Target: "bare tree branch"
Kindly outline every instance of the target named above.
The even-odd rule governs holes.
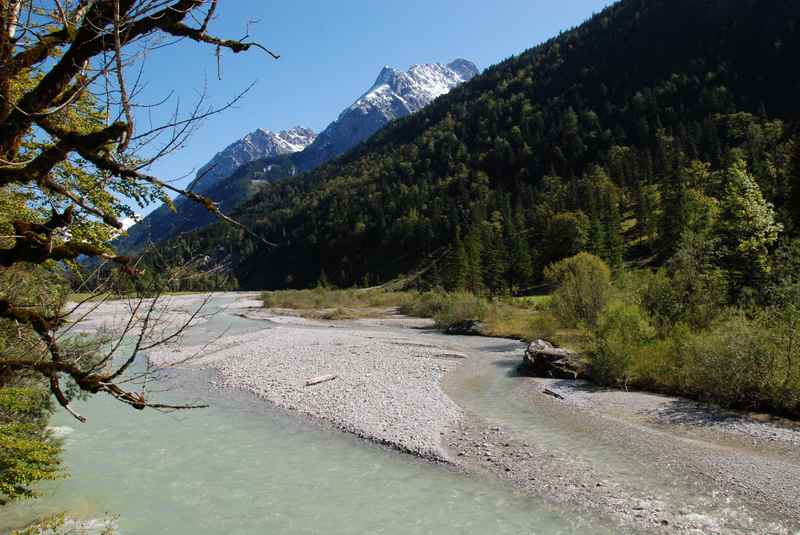
[[[103,225],[104,237],[123,227],[119,219],[131,211],[114,196],[118,195],[142,203],[174,193],[185,197],[261,241],[266,241],[221,212],[216,202],[142,171],[154,161],[182,146],[200,122],[237,104],[252,85],[220,107],[206,109],[204,92],[185,118],[177,104],[171,118],[137,134],[134,110],[140,108],[148,111],[169,101],[146,105],[135,101],[146,85],[142,81],[147,55],[184,39],[213,47],[218,55],[225,49],[237,54],[255,48],[276,59],[280,56],[246,36],[238,40],[208,34],[219,0],[0,0],[0,192],[29,192],[39,205],[50,205],[53,213],[21,214],[5,221],[0,252],[0,270],[68,263],[85,256],[102,262],[86,279],[81,273],[78,288],[84,288],[94,278],[95,293],[65,310],[54,310],[49,297],[40,295],[40,303],[18,303],[10,289],[0,290],[0,321],[18,331],[14,352],[0,355],[0,375],[13,372],[39,376],[49,387],[54,399],[80,422],[86,420],[69,405],[73,386],[87,393],[104,393],[136,409],[178,410],[199,405],[170,405],[147,399],[153,390],[150,380],[157,370],[148,363],[142,373],[138,363],[143,351],[178,342],[187,328],[202,318],[205,302],[175,324],[159,296],[163,288],[146,287],[140,260],[115,254],[100,237],[80,232],[81,225]],[[128,304],[129,315],[115,338],[104,333],[89,342],[73,336],[82,321],[102,310],[112,295],[126,295],[132,287],[139,296]],[[179,269],[168,275],[167,285],[186,274]],[[122,340],[133,339],[132,349],[126,354]],[[136,381],[142,381],[142,388],[136,392]]]

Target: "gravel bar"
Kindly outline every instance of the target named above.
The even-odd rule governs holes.
[[[422,344],[405,336],[373,329],[304,327],[283,325],[240,336],[224,337],[207,349],[192,363],[215,369],[219,373],[218,386],[249,391],[278,406],[331,422],[338,428],[376,442],[435,461],[448,461],[447,451],[441,444],[442,433],[461,418],[461,410],[442,390],[439,383],[442,376],[466,356],[433,344]],[[179,349],[153,353],[149,357],[157,366],[183,360],[200,351],[201,347],[183,347]],[[305,386],[308,380],[333,374],[335,379],[311,386]]]

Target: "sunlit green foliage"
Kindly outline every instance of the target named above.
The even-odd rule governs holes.
[[[611,287],[611,273],[608,265],[599,258],[589,253],[579,253],[578,255],[562,260],[545,268],[545,279],[558,287],[553,294],[550,306],[558,318],[565,324],[572,327],[582,325],[595,326],[599,316],[606,306],[610,297]]]
[[[746,275],[763,272],[769,269],[769,252],[783,229],[783,224],[777,223],[772,204],[766,201],[754,177],[748,171],[745,161],[736,160],[728,169],[724,177],[724,192],[721,199],[720,232],[723,242],[724,254],[729,255],[729,264],[738,264]]]
[[[36,496],[31,486],[37,481],[57,479],[63,475],[59,461],[60,446],[50,435],[46,428],[47,421],[52,409],[49,398],[49,390],[37,387],[16,387],[0,386],[0,505],[5,505],[8,501]]]

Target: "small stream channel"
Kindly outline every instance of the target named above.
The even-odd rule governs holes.
[[[690,446],[696,452],[707,450],[707,455],[723,457],[732,453],[719,449],[716,445],[699,441],[682,443],[680,438],[653,427],[646,427],[608,415],[598,418],[585,411],[571,411],[560,403],[549,399],[531,402],[531,394],[537,394],[543,387],[531,379],[520,378],[519,366],[526,345],[512,340],[476,337],[450,337],[429,331],[425,336],[433,343],[444,344],[470,355],[465,365],[452,371],[445,378],[444,385],[446,393],[463,408],[483,420],[502,427],[505,432],[519,440],[525,440],[545,450],[549,456],[565,460],[594,474],[598,481],[612,481],[626,489],[625,494],[647,502],[656,501],[673,504],[676,508],[719,518],[735,518],[747,525],[754,517],[765,526],[778,519],[731,500],[721,494],[715,484],[695,471],[687,468],[669,447]]]

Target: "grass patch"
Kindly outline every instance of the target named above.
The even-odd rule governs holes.
[[[445,329],[450,326],[469,320],[482,322],[482,333],[488,336],[520,339],[527,341],[542,338],[580,350],[588,348],[590,342],[586,333],[578,329],[568,329],[561,326],[549,310],[550,295],[540,295],[513,298],[489,299],[465,292],[450,293],[433,291],[423,293],[379,290],[314,288],[307,290],[291,290],[263,292],[261,298],[265,308],[290,309],[307,318],[334,321],[370,317],[379,317],[395,311],[409,316],[433,319],[437,328]]]
[[[268,291],[261,294],[262,303],[265,308],[288,309],[298,311],[301,316],[313,319],[334,320],[341,320],[379,316],[384,315],[392,310],[403,306],[415,298],[414,294],[407,292],[386,291],[377,289],[352,289],[342,290],[318,287],[313,289],[301,290]]]

